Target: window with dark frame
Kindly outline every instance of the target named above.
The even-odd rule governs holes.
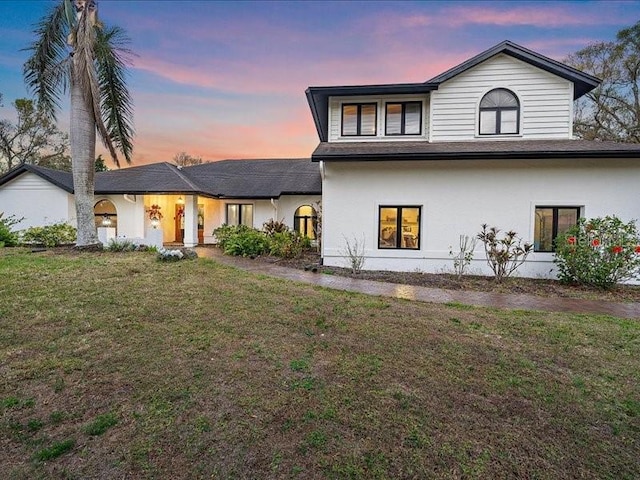
[[[483,97],[480,103],[479,110],[480,119],[479,126],[479,131],[480,135],[490,135],[519,134],[519,128],[520,106],[518,99],[514,93],[507,89],[503,88],[499,88],[490,91]]]
[[[558,236],[563,234],[571,227],[576,225],[580,216],[581,207],[567,206],[536,206],[535,211],[534,240],[534,252],[553,252],[555,249],[555,240]]]
[[[377,132],[377,103],[364,103],[360,104],[342,104],[342,123],[341,136],[376,136]]]
[[[422,132],[422,102],[399,102],[397,103],[386,103],[385,110],[385,136],[406,135],[420,135]]]
[[[241,225],[245,225],[249,227],[253,227],[253,204],[226,204],[226,224],[234,226]]]
[[[312,240],[316,239],[316,235],[318,219],[316,210],[311,205],[302,205],[294,212],[294,230],[298,232],[302,236]]]
[[[405,249],[418,250],[420,247],[420,228],[421,206],[379,206],[379,213],[378,230],[379,234],[378,243],[378,248],[383,249]]]

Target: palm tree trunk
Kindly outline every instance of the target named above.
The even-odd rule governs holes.
[[[71,109],[70,132],[70,146],[72,161],[72,167],[77,224],[78,229],[76,247],[85,247],[100,244],[97,234],[94,218],[94,164],[96,137],[96,128],[92,110],[88,106],[83,94],[83,90],[77,78],[78,72],[72,66],[71,81]]]

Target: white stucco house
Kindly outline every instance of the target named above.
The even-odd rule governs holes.
[[[284,220],[289,226],[312,238],[317,205],[322,204],[322,258],[325,265],[344,266],[345,239],[365,240],[365,269],[438,272],[451,269],[450,247],[458,244],[460,235],[476,236],[483,223],[516,232],[535,249],[518,273],[524,276],[553,277],[553,239],[580,218],[615,214],[626,221],[640,219],[640,145],[578,140],[573,137],[573,101],[597,87],[600,80],[506,40],[424,83],[310,87],[305,91],[320,141],[310,159],[254,160],[229,160],[182,168],[161,163],[96,174],[96,221],[103,239],[116,235],[188,246],[215,242],[211,232],[220,225],[241,223],[260,228],[268,219]],[[21,166],[0,178],[0,211],[25,218],[20,228],[63,220],[75,224],[71,174],[34,166]],[[480,244],[472,266],[476,272],[489,273]],[[156,204],[164,217],[152,224],[148,210]]]
[[[450,245],[457,249],[460,235],[476,236],[484,223],[506,230],[514,230],[526,241],[533,243],[535,250],[517,273],[532,277],[553,277],[553,239],[580,218],[615,214],[626,221],[640,219],[640,145],[574,140],[572,125],[574,100],[598,86],[600,80],[510,42],[506,41],[423,83],[375,85],[309,87],[306,93],[320,141],[311,158],[320,165],[322,175],[323,219],[322,255],[325,265],[344,265],[345,239],[365,239],[365,269],[438,272],[451,269]],[[481,244],[477,244],[473,270],[489,274]]]

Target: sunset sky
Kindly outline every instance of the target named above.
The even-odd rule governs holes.
[[[135,106],[134,165],[170,160],[178,152],[184,151],[204,159],[308,157],[319,142],[303,91],[309,86],[420,82],[426,80],[506,39],[558,60],[592,42],[613,40],[617,31],[640,20],[640,2],[623,1],[589,2],[436,2],[357,2],[270,2],[174,1],[100,0],[98,13],[105,24],[122,26],[131,38],[131,49],[137,54],[130,69],[129,83]],[[4,97],[0,118],[12,118],[12,100],[29,96],[22,78],[22,66],[28,54],[23,50],[33,39],[33,25],[49,10],[54,1],[0,1],[0,92]],[[59,115],[60,128],[68,129],[68,106]]]

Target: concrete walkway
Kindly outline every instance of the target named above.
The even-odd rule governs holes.
[[[640,302],[628,303],[566,298],[551,298],[522,294],[510,294],[470,291],[458,291],[381,282],[308,272],[244,258],[223,255],[218,248],[195,248],[199,256],[212,258],[221,263],[239,268],[246,271],[340,290],[433,303],[458,303],[468,305],[508,309],[537,310],[555,312],[563,312],[603,314],[624,318],[640,319]]]

